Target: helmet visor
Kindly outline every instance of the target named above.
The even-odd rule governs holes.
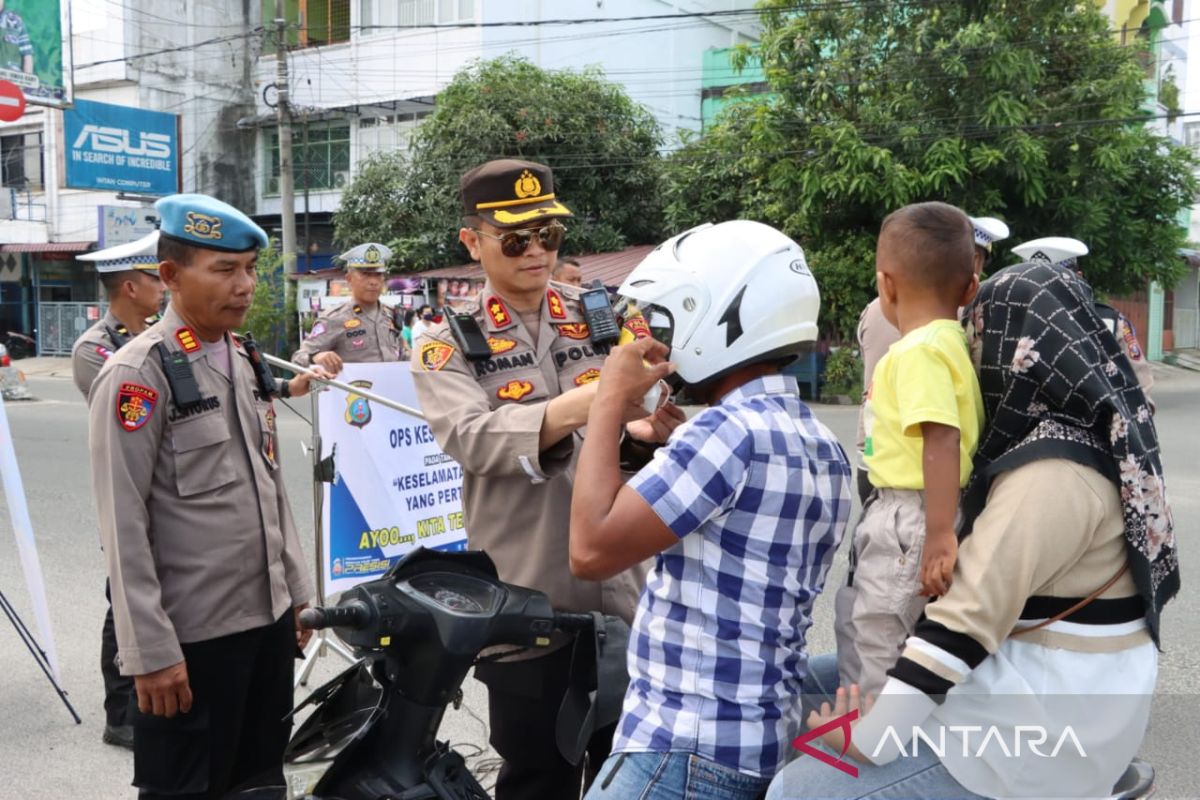
[[[669,309],[650,303],[618,297],[614,304],[614,309],[622,330],[620,343],[624,344],[635,339],[649,336],[671,348],[674,340],[674,319]]]

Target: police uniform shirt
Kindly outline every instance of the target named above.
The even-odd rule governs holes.
[[[74,383],[87,401],[94,381],[101,369],[108,360],[125,342],[114,342],[112,334],[132,338],[126,327],[108,310],[102,319],[87,329],[74,343],[72,351],[72,370]]]
[[[548,400],[574,388],[598,380],[604,357],[593,349],[575,288],[556,283],[546,290],[536,344],[516,313],[488,285],[466,310],[477,320],[492,350],[490,359],[468,362],[444,320],[414,339],[412,360],[414,381],[420,405],[440,446],[463,467],[464,514],[471,548],[487,551],[503,580],[543,591],[556,608],[575,611],[603,611],[630,621],[645,578],[641,565],[601,583],[574,578],[569,567],[569,528],[576,433],[539,453],[539,437]]]
[[[182,661],[180,644],[207,640],[273,623],[290,609],[313,599],[313,590],[282,481],[273,403],[259,392],[249,358],[238,342],[231,344],[232,375],[229,363],[218,363],[171,307],[161,320],[111,356],[95,382],[90,405],[90,447],[99,526],[110,575],[121,673],[138,676]],[[186,353],[200,391],[201,401],[182,410],[176,407],[155,346],[161,342],[169,351]]]
[[[374,311],[368,311],[351,299],[343,304],[325,311],[318,316],[311,330],[291,360],[300,366],[310,366],[316,354],[327,351],[334,352],[346,363],[374,362],[394,362],[400,360],[402,339],[389,310],[378,302]]]

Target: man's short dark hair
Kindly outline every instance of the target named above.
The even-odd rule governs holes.
[[[121,286],[124,282],[136,278],[135,270],[123,270],[115,272],[100,273],[99,277],[107,296],[111,300],[119,291]]]
[[[161,261],[170,261],[181,266],[189,266],[192,262],[197,248],[169,237],[160,235],[157,247],[157,258]]]
[[[935,201],[910,204],[891,213],[884,219],[880,231],[880,246],[887,248],[889,257],[903,270],[903,278],[915,286],[927,289],[944,288],[947,294],[960,294],[970,282],[974,272],[974,235],[970,219],[960,208],[944,203]]]

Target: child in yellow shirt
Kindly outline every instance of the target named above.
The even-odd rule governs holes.
[[[857,683],[865,694],[878,693],[929,597],[942,595],[949,586],[957,551],[956,521],[959,491],[968,479],[983,419],[982,397],[957,309],[971,302],[979,284],[973,268],[974,242],[971,221],[961,210],[943,203],[932,202],[907,205],[885,218],[878,238],[876,260],[878,290],[883,314],[903,336],[876,365],[865,406],[865,461],[873,490],[852,539],[851,573],[847,585],[839,590],[834,606],[841,686]]]

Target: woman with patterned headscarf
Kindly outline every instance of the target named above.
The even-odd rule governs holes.
[[[1095,310],[1085,286],[1069,269],[1026,263],[1002,271],[983,284],[965,319],[973,358],[978,368],[987,419],[963,501],[964,530],[950,592],[929,605],[875,704],[861,708],[856,687],[838,690],[835,705],[809,717],[809,728],[828,723],[824,744],[859,761],[857,778],[808,756],[794,761],[773,782],[768,799],[865,797],[1106,797],[1142,744],[1156,679],[1161,610],[1180,586],[1177,550],[1162,471],[1158,440],[1150,410],[1130,365]],[[851,710],[863,712],[853,723],[835,718]]]

